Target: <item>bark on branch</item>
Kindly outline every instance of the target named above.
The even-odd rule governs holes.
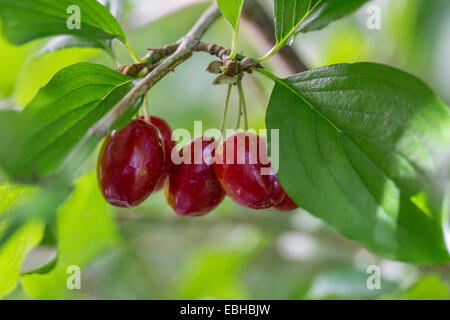
[[[215,4],[206,10],[189,32],[177,42],[176,49],[170,56],[158,65],[149,73],[131,90],[99,121],[88,131],[88,135],[95,135],[101,138],[107,135],[114,124],[129,108],[135,104],[138,99],[142,96],[160,80],[179,65],[191,57],[192,53],[202,37],[210,27],[221,15],[220,11]]]

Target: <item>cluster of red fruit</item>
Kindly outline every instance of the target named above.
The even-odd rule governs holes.
[[[211,138],[198,138],[182,148],[178,154],[180,158],[189,160],[175,165],[171,158],[172,151],[175,147],[170,126],[163,119],[152,116],[147,122],[143,116],[140,120],[133,120],[124,128],[109,135],[104,142],[99,155],[97,170],[99,186],[104,197],[111,205],[129,208],[139,205],[154,192],[164,188],[166,199],[177,214],[184,216],[198,216],[206,214],[219,205],[226,195],[240,205],[254,209],[263,209],[273,207],[287,212],[298,207],[283,190],[268,160],[262,158],[259,154],[266,154],[266,140],[252,133],[236,133],[217,146]],[[196,146],[200,146],[200,152],[195,152]],[[237,142],[243,138],[244,144]],[[228,160],[230,153],[233,161]],[[265,169],[265,174],[260,173]]]

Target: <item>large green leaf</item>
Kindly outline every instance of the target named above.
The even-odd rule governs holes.
[[[107,204],[101,195],[98,189],[95,173],[79,179],[76,184],[76,188],[70,200],[60,207],[57,218],[58,258],[55,266],[50,272],[42,274],[24,274],[21,279],[24,290],[32,299],[63,299],[75,294],[77,290],[72,291],[67,289],[66,284],[69,276],[67,272],[69,266],[75,265],[81,267],[81,278],[84,278],[84,267],[95,257],[118,244],[118,235],[114,219]],[[84,285],[82,280],[82,290]]]
[[[299,32],[306,32],[321,29],[333,21],[341,18],[353,12],[369,0],[279,0],[274,0],[274,11],[275,25],[276,45],[262,59],[264,60],[269,58],[285,45],[287,41],[293,41],[293,37]]]
[[[33,181],[58,169],[67,154],[80,140],[92,125],[104,116],[133,86],[133,79],[100,65],[85,63],[80,63],[65,68],[57,73],[46,86],[41,89],[35,97],[21,113],[4,113],[0,118],[1,133],[5,132],[6,138],[0,141],[0,146],[11,152],[1,154],[0,161],[5,171],[10,177],[25,181]],[[131,112],[126,116],[131,117]]]
[[[18,1],[14,0],[0,0],[0,16],[2,19],[2,29],[5,36],[9,41],[15,44],[21,44],[36,39],[49,36],[63,34],[69,34],[90,39],[111,39],[118,38],[127,43],[126,37],[121,27],[108,9],[95,0],[22,0]],[[68,8],[74,5],[79,6],[81,17],[81,24],[79,29],[70,29],[67,25],[67,20],[71,15],[70,10],[68,14]]]
[[[4,297],[14,289],[19,281],[22,262],[29,251],[40,242],[43,236],[44,227],[44,223],[37,221],[29,221],[12,235],[4,245],[0,249],[0,298]],[[27,187],[7,184],[2,184],[0,187],[0,216],[8,209],[23,198],[29,191]],[[0,223],[0,235],[2,233],[5,222]]]
[[[237,42],[240,16],[244,2],[244,0],[217,0],[217,4],[225,18],[226,18],[231,25],[233,29],[233,40],[232,51],[230,55],[230,59],[235,57],[237,50]]]
[[[278,173],[281,182],[286,191],[297,203],[335,228],[348,238],[358,241],[377,253],[389,258],[414,262],[442,262],[450,260],[443,234],[442,203],[444,186],[449,167],[450,151],[450,110],[423,82],[412,76],[396,69],[372,63],[357,63],[330,66],[299,74],[283,80],[273,77],[276,82],[270,101],[266,117],[267,129],[280,129],[280,169]]]

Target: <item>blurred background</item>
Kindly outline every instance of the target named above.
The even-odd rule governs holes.
[[[121,210],[108,206],[98,191],[94,172],[96,159],[95,153],[87,163],[70,200],[59,209],[57,217],[47,223],[41,244],[23,258],[21,280],[17,288],[7,295],[5,299],[44,299],[355,299],[449,299],[450,265],[423,266],[390,261],[373,254],[358,244],[345,239],[321,221],[301,209],[287,213],[271,210],[254,211],[240,207],[228,199],[207,216],[189,219],[177,217],[166,203],[163,192],[152,195],[143,205],[131,210]],[[310,69],[336,63],[367,61],[383,63],[400,68],[421,78],[450,105],[450,0],[372,0],[353,15],[333,23],[323,30],[299,35],[289,50]],[[205,54],[199,53],[159,83],[149,94],[150,112],[167,120],[173,128],[185,128],[192,131],[195,119],[203,121],[203,130],[219,127],[226,91],[226,86],[212,86],[213,76],[204,71],[213,58]],[[26,105],[41,87],[59,70],[68,65],[82,61],[100,63],[115,69],[116,64],[109,56],[96,49],[79,48],[36,54],[46,41],[36,41],[20,47],[11,46],[0,36],[0,109]],[[122,22],[139,57],[145,55],[147,48],[154,48],[173,43],[187,31],[210,3],[197,0],[127,0]],[[273,84],[257,74],[244,79],[249,108],[250,128],[263,129],[265,111]],[[261,57],[268,48],[249,15],[244,14],[240,33],[239,48],[246,56]],[[203,39],[229,48],[231,41],[231,29],[222,17]],[[66,270],[68,265],[79,265],[82,269],[82,290],[66,290]],[[369,290],[366,285],[369,265],[378,265],[382,271],[381,290]],[[368,9],[372,4],[381,7],[381,30],[371,30],[367,27]],[[292,73],[292,62],[276,56],[269,66],[277,75],[286,76]],[[124,48],[118,43],[113,46],[122,64],[131,62]],[[234,127],[237,105],[237,96],[232,99],[228,121],[229,127]],[[272,15],[273,1],[258,0],[268,14]]]

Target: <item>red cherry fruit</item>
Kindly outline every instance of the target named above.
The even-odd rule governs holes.
[[[290,211],[294,210],[298,208],[298,205],[286,194],[281,202],[275,206],[275,209],[282,211]]]
[[[175,141],[172,140],[172,130],[168,123],[164,119],[154,116],[149,116],[149,122],[158,128],[161,134],[164,144],[165,153],[166,157],[166,165],[160,181],[158,183],[155,189],[155,191],[162,189],[168,177],[168,173],[172,164],[171,157],[172,150],[176,145]],[[145,120],[145,116],[141,116],[140,119]]]
[[[285,194],[272,168],[269,160],[267,156],[267,145],[265,139],[252,133],[244,133],[240,132],[226,139],[216,150],[215,163],[214,167],[216,175],[226,194],[235,202],[243,206],[254,209],[263,209],[275,206],[282,201]]]
[[[111,205],[128,208],[136,206],[143,202],[154,190],[161,177],[165,164],[164,146],[158,130],[155,126],[147,122],[140,120],[134,120],[122,129],[111,134],[105,139],[98,157],[97,172],[98,181],[100,189],[104,197]]]
[[[167,201],[177,214],[183,216],[200,216],[208,213],[221,203],[225,195],[215,175],[213,162],[216,144],[213,139],[199,137],[181,149],[178,156],[184,161],[180,164],[173,164],[169,173],[169,179],[164,189]]]

